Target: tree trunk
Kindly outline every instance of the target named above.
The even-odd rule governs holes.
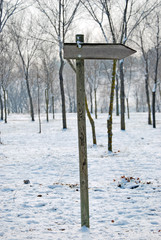
[[[113,65],[112,80],[111,89],[110,100],[109,113],[109,117],[107,121],[108,135],[108,151],[112,152],[112,117],[113,109],[114,95],[115,85],[116,69],[116,60],[113,60]]]
[[[118,95],[119,89],[118,80],[118,76],[116,73],[116,88],[115,86],[116,92],[116,116],[119,116],[119,93]]]
[[[0,94],[0,99],[1,111],[1,120],[3,120],[3,105],[2,96]]]
[[[93,100],[92,93],[92,89],[90,87],[90,97],[91,109],[91,113],[93,113]]]
[[[88,117],[92,128],[93,143],[94,144],[96,145],[97,144],[96,140],[95,125],[94,121],[91,116],[89,109],[88,108],[87,99],[85,96],[85,105]]]
[[[155,110],[156,94],[157,85],[158,77],[158,72],[159,60],[160,56],[159,52],[160,46],[160,24],[159,17],[157,14],[157,43],[155,48],[156,52],[156,56],[155,71],[154,83],[153,92],[153,105],[152,103],[153,107],[153,128],[156,128],[156,121],[155,116],[156,108]]]
[[[121,86],[120,93],[121,109],[121,130],[125,130],[125,100],[124,85],[124,79],[123,66],[124,60],[121,60],[120,63],[120,76]]]
[[[38,81],[38,77],[37,76],[37,80],[38,92],[38,112],[39,126],[39,133],[41,133],[41,121],[40,108],[40,90]]]
[[[2,22],[3,18],[2,20],[3,8],[3,1],[5,0],[1,0],[0,3],[0,34],[2,31]]]
[[[73,107],[72,100],[70,94],[68,94],[69,104],[69,112],[72,113],[73,111]]]
[[[95,101],[95,119],[97,119],[97,91],[98,90],[94,89],[94,93]]]
[[[153,90],[152,95],[152,108],[153,122],[153,128],[156,128],[156,124],[155,113],[155,90]]]
[[[62,108],[62,117],[63,125],[63,129],[66,129],[67,128],[66,119],[66,114],[65,99],[64,87],[63,78],[63,72],[64,62],[62,56],[62,51],[60,54],[60,65],[59,72],[60,88],[61,92]]]
[[[67,128],[66,117],[65,97],[64,88],[63,70],[64,66],[63,53],[63,46],[65,37],[64,26],[64,5],[62,1],[60,0],[59,1],[59,17],[58,30],[59,48],[59,53],[60,63],[59,74],[60,88],[62,104],[62,117],[63,129],[65,129]],[[62,25],[63,22],[63,27]]]
[[[7,123],[7,101],[6,90],[3,90],[4,94],[4,107],[5,119],[5,123]]]
[[[147,98],[148,112],[148,124],[151,125],[152,124],[151,113],[150,99],[149,92],[149,78],[148,63],[148,59],[146,59],[145,64],[146,64],[146,68],[145,81],[146,96]]]
[[[139,101],[137,93],[136,94],[136,112],[139,112]]]
[[[55,115],[54,106],[54,96],[52,96],[52,109],[53,119],[55,119]]]
[[[159,53],[157,52],[156,67],[155,72],[155,76],[154,85],[152,93],[152,110],[153,114],[152,112],[153,116],[153,128],[156,128],[156,117],[155,119],[156,108],[155,110],[156,106],[155,108],[156,102],[156,95],[157,81],[158,69],[159,59],[158,55],[159,57]]]
[[[49,119],[49,92],[48,88],[46,89],[45,90],[45,95],[46,109],[46,120],[48,123]]]
[[[32,99],[30,88],[29,84],[28,75],[27,73],[26,78],[27,92],[28,92],[30,107],[30,112],[32,121],[34,121],[34,111]]]
[[[75,98],[73,104],[74,105],[74,109],[73,112],[76,113],[77,112],[77,108]]]
[[[128,119],[130,119],[129,106],[128,98],[126,98],[127,107],[127,111]]]

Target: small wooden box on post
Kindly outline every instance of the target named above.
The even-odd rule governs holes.
[[[136,52],[136,51],[122,44],[109,44],[105,43],[101,44],[91,43],[84,43],[84,35],[80,34],[76,36],[76,43],[64,43],[64,59],[76,59],[76,70],[77,92],[77,109],[78,131],[79,157],[80,184],[80,188],[81,220],[81,226],[89,227],[89,206],[88,185],[88,174],[87,151],[86,128],[85,100],[85,90],[84,63],[84,59],[100,59],[117,60],[122,59]]]

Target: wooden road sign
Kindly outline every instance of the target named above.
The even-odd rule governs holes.
[[[84,226],[89,227],[89,207],[88,186],[88,171],[87,152],[86,129],[86,125],[85,102],[85,88],[84,59],[104,59],[113,60],[113,59],[117,60],[122,59],[136,52],[136,51],[122,44],[96,44],[92,43],[90,44],[84,43],[84,35],[76,35],[76,43],[64,43],[64,59],[76,59],[76,71],[77,93],[77,108],[78,128],[78,132],[79,154],[79,159],[80,181],[80,185],[81,219],[81,225]]]
[[[127,57],[135,53],[136,51],[122,44],[110,44],[102,43],[98,44],[94,43],[80,43],[79,48],[77,43],[65,43],[64,46],[64,58],[67,59],[101,59],[112,60],[114,59],[119,60]]]

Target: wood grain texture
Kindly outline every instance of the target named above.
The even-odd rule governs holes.
[[[88,186],[88,170],[87,155],[87,151],[86,130],[86,125],[85,104],[85,91],[84,70],[84,60],[76,60],[76,69],[77,89],[77,109],[78,129],[78,133],[79,153],[79,160],[80,180],[80,188],[81,208],[81,226],[84,226],[89,227],[89,207]]]
[[[64,46],[64,58],[67,59],[106,59],[111,60],[115,59],[117,60],[125,58],[135,53],[136,51],[122,44],[97,44],[93,43],[89,44],[85,43],[82,44],[82,48],[78,48],[76,43],[65,43]]]

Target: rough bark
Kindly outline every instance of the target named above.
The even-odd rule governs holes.
[[[126,98],[127,110],[128,119],[130,119],[129,104],[128,98]]]
[[[85,105],[87,114],[92,128],[92,130],[93,144],[96,145],[97,144],[96,137],[95,128],[95,124],[93,118],[91,116],[89,109],[88,108],[87,99],[85,96]]]
[[[52,109],[53,119],[55,119],[55,115],[54,102],[54,96],[52,96]]]
[[[146,68],[145,81],[146,96],[147,98],[148,112],[148,124],[151,125],[152,124],[151,113],[150,97],[149,94],[149,76],[148,63],[148,59],[146,59],[145,64],[146,64]]]
[[[2,31],[2,20],[3,6],[3,0],[0,0],[0,34]]]
[[[0,99],[1,111],[1,120],[3,120],[3,105],[2,96],[0,94]]]
[[[92,88],[90,88],[90,97],[91,109],[91,113],[93,113],[93,101],[92,92]]]
[[[118,76],[116,73],[116,88],[115,86],[116,92],[116,116],[119,116],[119,85],[118,80]]]
[[[40,106],[40,89],[38,80],[38,76],[37,75],[37,80],[38,94],[38,112],[39,126],[39,133],[41,133],[41,119]]]
[[[139,103],[138,94],[136,92],[136,112],[139,112]]]
[[[7,101],[6,90],[3,89],[4,95],[4,111],[5,119],[4,120],[6,124],[7,122]]]
[[[122,59],[120,62],[120,78],[121,84],[120,95],[121,111],[121,130],[125,130],[125,99],[124,84],[124,76],[123,65],[124,61]]]
[[[153,128],[156,128],[156,119],[155,115],[156,111],[155,107],[156,109],[155,103],[156,105],[156,91],[157,87],[158,73],[159,60],[160,56],[159,52],[160,44],[160,24],[159,17],[157,14],[157,28],[156,43],[156,48],[155,46],[156,52],[156,57],[155,70],[154,85],[153,89],[153,93],[152,98],[153,96],[153,102],[152,106],[153,110],[152,109],[153,115]]]
[[[72,113],[73,111],[73,103],[72,99],[70,95],[70,92],[68,92],[68,96],[69,104],[69,112]]]
[[[49,92],[48,88],[46,89],[45,90],[45,95],[46,109],[46,120],[48,123],[49,119]]]
[[[60,65],[59,72],[60,88],[61,92],[62,108],[62,115],[63,129],[66,129],[67,128],[66,117],[66,113],[65,100],[64,85],[63,74],[64,62],[62,56],[62,52],[60,55],[60,61],[61,59]]]
[[[155,110],[155,104],[156,94],[154,90],[152,93],[152,109],[153,123],[153,128],[156,128],[156,123]]]
[[[113,109],[114,95],[115,85],[116,69],[116,60],[113,60],[113,67],[112,78],[111,89],[110,100],[109,113],[109,117],[107,121],[108,135],[108,151],[112,152],[112,119]]]
[[[30,109],[31,119],[32,121],[36,120],[34,118],[34,111],[32,98],[30,88],[28,76],[28,72],[25,77],[27,89],[28,94],[29,98]]]
[[[94,89],[94,93],[95,103],[95,119],[97,119],[97,91],[98,90]]]
[[[81,226],[84,226],[89,227],[89,207],[88,186],[88,169],[87,154],[87,150],[86,129],[86,125],[85,104],[85,91],[84,70],[84,60],[77,59],[76,62],[76,66],[77,90],[77,111],[78,127],[79,157],[80,180],[80,189],[81,209]]]
[[[64,3],[65,2],[61,3],[61,0],[59,0],[59,15],[58,32],[59,50],[59,55],[60,63],[59,74],[60,88],[62,104],[62,117],[63,129],[65,129],[67,128],[66,117],[66,112],[65,99],[64,86],[63,71],[64,67],[63,52],[62,54],[64,41],[65,35],[64,28]],[[63,22],[63,25],[60,24],[62,24]]]

